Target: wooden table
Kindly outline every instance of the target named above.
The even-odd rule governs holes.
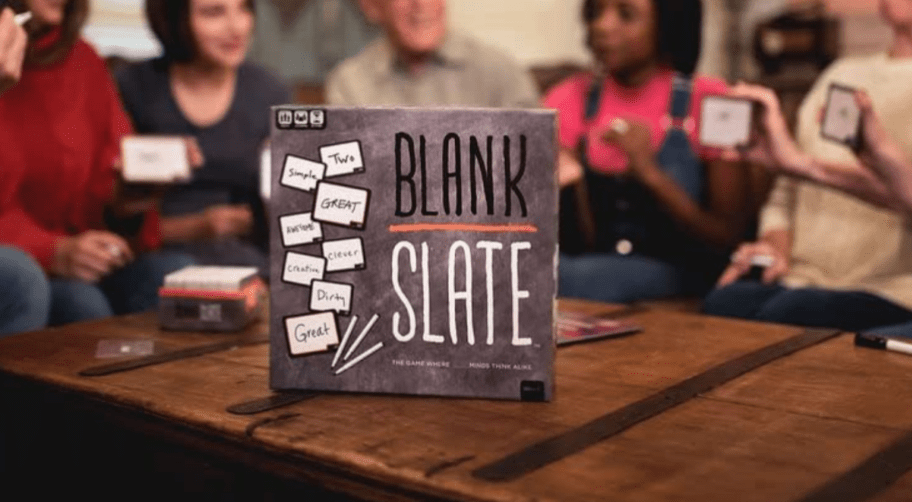
[[[471,475],[475,470],[543,440],[568,431],[732,359],[800,334],[799,328],[717,319],[676,312],[646,311],[629,316],[646,329],[636,336],[560,348],[556,364],[556,401],[548,404],[433,398],[327,394],[252,416],[228,414],[225,407],[269,395],[267,345],[263,343],[100,377],[79,376],[80,370],[105,362],[93,358],[99,339],[152,338],[158,353],[228,340],[255,340],[265,334],[265,323],[238,335],[159,332],[151,315],[132,316],[20,335],[0,341],[0,379],[4,400],[0,417],[7,454],[3,477],[4,494],[22,484],[37,498],[83,493],[122,500],[194,495],[203,500],[317,500],[321,499],[538,501],[605,500],[662,501],[798,501],[852,473],[845,500],[912,501],[912,476],[892,460],[877,455],[890,447],[912,460],[912,447],[900,442],[912,429],[912,357],[855,347],[850,335],[842,335],[770,363],[540,469],[506,482],[489,482]],[[601,314],[617,311],[620,307],[564,301],[561,307]]]

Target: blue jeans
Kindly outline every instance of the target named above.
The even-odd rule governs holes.
[[[845,292],[811,288],[791,289],[776,285],[767,285],[752,281],[740,281],[723,288],[712,291],[704,302],[704,313],[714,315],[812,327],[822,327],[839,329],[847,331],[856,331],[912,322],[912,312],[883,298],[864,292]]]
[[[0,246],[0,305],[0,336],[35,330],[45,327],[48,321],[51,297],[49,284],[45,274],[38,264],[28,255],[14,248]]]
[[[158,303],[158,290],[167,274],[193,264],[194,260],[189,255],[173,252],[155,252],[139,255],[137,259],[123,268],[103,278],[100,282],[92,284],[70,279],[51,279],[51,299],[50,324],[57,325],[155,309]]]
[[[580,298],[606,302],[623,303],[682,295],[703,294],[709,287],[702,284],[697,274],[663,261],[645,256],[601,253],[590,253],[576,256],[561,254],[559,265],[559,295],[568,298]]]
[[[907,323],[897,324],[886,326],[882,326],[868,331],[868,333],[876,335],[884,336],[899,337],[912,338],[912,322]]]

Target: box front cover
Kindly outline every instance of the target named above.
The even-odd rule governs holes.
[[[271,386],[275,389],[299,389],[539,400],[550,400],[553,392],[554,329],[557,239],[557,192],[555,174],[555,113],[541,110],[421,109],[367,109],[275,107],[273,116],[270,218],[271,236]]]

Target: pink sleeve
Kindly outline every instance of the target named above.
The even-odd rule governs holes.
[[[563,81],[546,94],[542,102],[543,107],[558,110],[558,140],[561,147],[572,149],[576,148],[580,139],[585,132],[584,109],[584,102],[589,79],[584,75],[578,75]]]
[[[692,133],[693,144],[696,145],[696,152],[700,159],[704,161],[709,161],[718,160],[721,155],[721,149],[702,146],[699,142],[699,129],[701,117],[701,108],[703,99],[708,96],[715,95],[724,95],[728,93],[729,89],[728,85],[721,79],[710,77],[695,77],[694,82],[691,115],[694,119],[694,129]]]

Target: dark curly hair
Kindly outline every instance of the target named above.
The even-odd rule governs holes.
[[[702,43],[702,29],[703,7],[701,0],[652,0],[655,7],[656,23],[656,45],[659,58],[678,72],[690,75],[695,71],[701,53]],[[599,0],[585,0],[583,4],[582,15],[587,27],[599,16]]]

